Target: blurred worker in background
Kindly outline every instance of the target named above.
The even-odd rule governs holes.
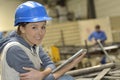
[[[68,75],[65,75],[63,74],[72,68],[81,61],[85,54],[83,54],[62,68],[54,73],[52,73],[52,70],[55,69],[55,65],[54,64],[50,59],[47,54],[43,51],[41,44],[46,32],[46,24],[48,20],[52,20],[50,19],[52,18],[47,15],[45,7],[41,4],[34,1],[28,1],[24,3],[20,4],[16,10],[15,17],[15,21],[14,25],[17,26],[18,26],[16,31],[14,31],[8,35],[2,43],[0,47],[0,53],[2,53],[1,61],[2,63],[2,69],[1,80],[74,80],[74,78]]]
[[[88,38],[88,40],[95,44],[96,45],[97,44],[97,40],[98,40],[103,44],[105,44],[106,39],[107,41],[107,37],[105,33],[105,32],[100,29],[100,25],[96,25],[95,27],[95,31],[90,34]]]

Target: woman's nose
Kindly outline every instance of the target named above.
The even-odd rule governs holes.
[[[43,31],[40,27],[38,30],[39,35],[40,34],[42,34],[46,31],[44,29]]]

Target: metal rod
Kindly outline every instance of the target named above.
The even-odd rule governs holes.
[[[88,51],[85,49],[80,49],[79,51],[69,58],[64,62],[51,72],[53,73],[57,71],[72,61],[76,58],[80,56],[82,54],[84,54]]]
[[[69,71],[65,74],[68,74],[74,76],[78,76],[79,75],[80,76],[81,75],[90,73],[100,71],[106,68],[111,68],[115,67],[115,63],[109,63],[101,65],[85,68],[81,69],[80,69]]]
[[[100,42],[100,41],[97,40],[97,42],[102,50],[110,61],[113,62],[114,62],[110,57],[106,51],[103,46]]]

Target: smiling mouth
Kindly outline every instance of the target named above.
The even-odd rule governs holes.
[[[37,40],[37,41],[42,39],[39,39],[41,38],[35,40]]]
[[[35,39],[40,40],[41,38],[40,37],[36,37]]]

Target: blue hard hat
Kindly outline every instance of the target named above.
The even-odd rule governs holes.
[[[41,4],[37,2],[33,1],[28,1],[18,6],[15,13],[15,19],[14,26],[17,26],[19,23],[24,22],[31,22],[46,21],[53,19],[52,18],[48,16],[48,15],[44,6]]]

